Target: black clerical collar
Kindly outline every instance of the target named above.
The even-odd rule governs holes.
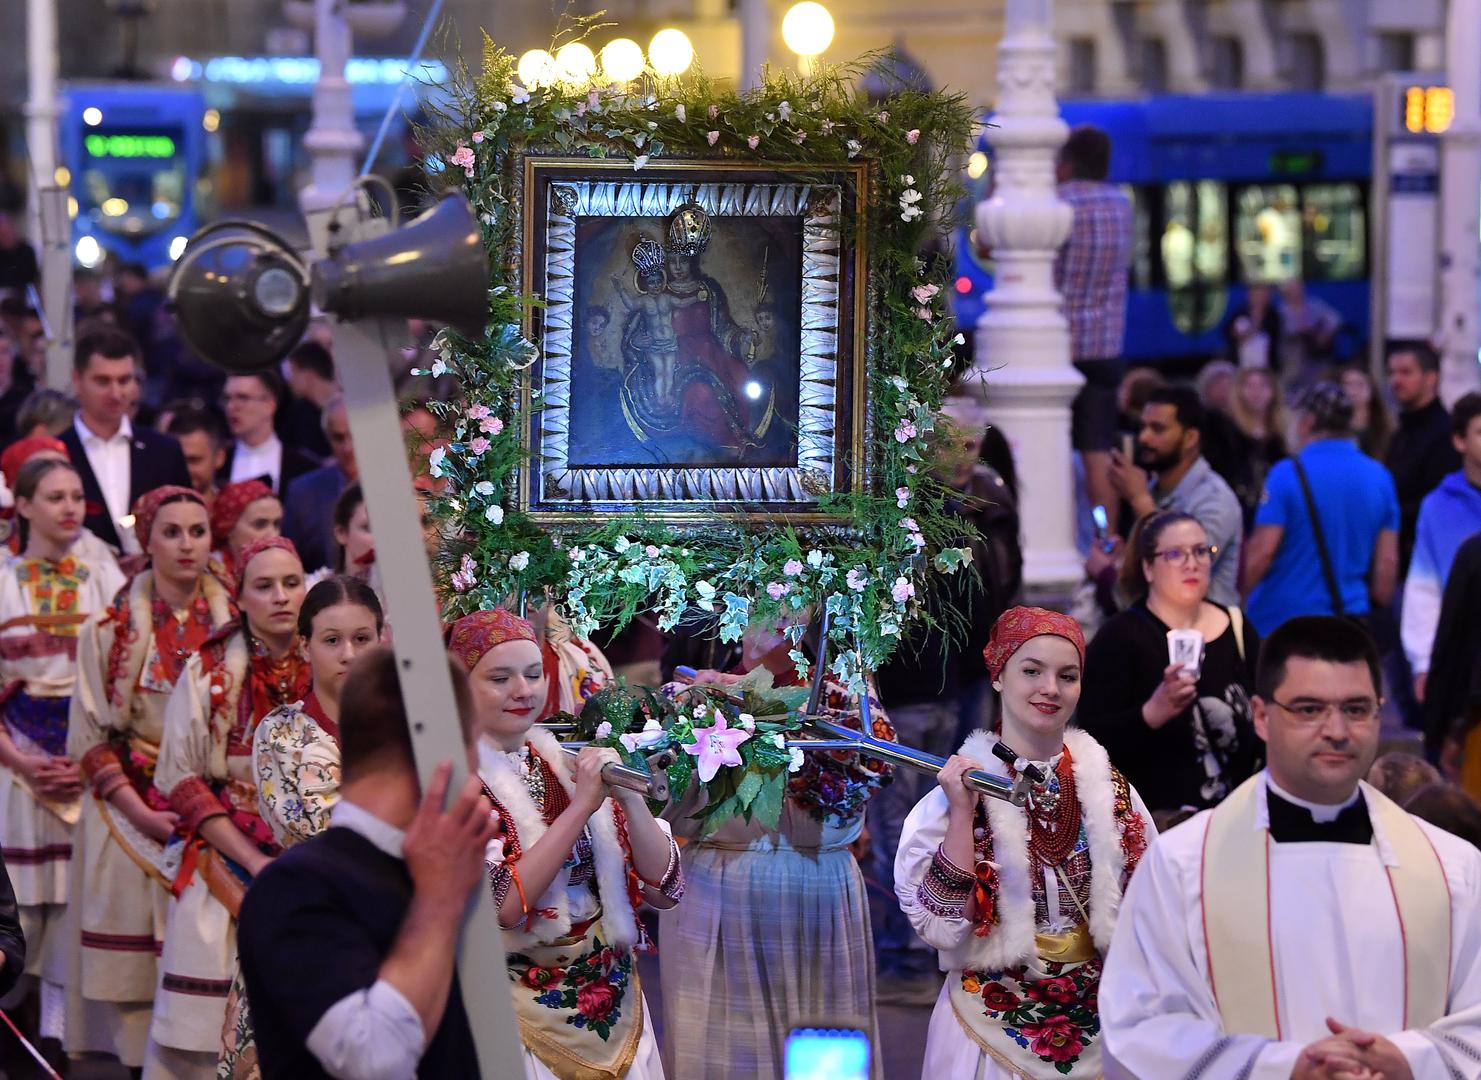
[[[1352,803],[1341,810],[1333,821],[1317,823],[1311,811],[1284,798],[1267,785],[1267,803],[1271,838],[1278,843],[1325,842],[1367,845],[1373,840],[1373,830],[1365,799],[1361,795]]]

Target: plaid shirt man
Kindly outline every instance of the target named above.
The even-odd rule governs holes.
[[[1070,234],[1055,262],[1055,284],[1062,294],[1071,337],[1073,360],[1119,359],[1123,349],[1127,298],[1128,272],[1132,251],[1133,212],[1129,201],[1116,185],[1100,181],[1072,180],[1059,184],[1058,196],[1073,208],[1074,218]]]

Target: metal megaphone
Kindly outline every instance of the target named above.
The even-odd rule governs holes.
[[[467,337],[480,337],[487,322],[489,271],[480,228],[466,196],[455,192],[406,225],[378,237],[345,245],[312,267],[312,295],[316,306],[347,321],[370,317],[419,318],[450,325]]]

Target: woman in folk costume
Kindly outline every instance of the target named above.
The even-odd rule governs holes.
[[[601,777],[602,765],[619,760],[614,751],[588,748],[572,764],[551,734],[534,727],[548,692],[539,642],[532,625],[501,608],[468,615],[453,626],[449,651],[469,670],[473,711],[468,750],[505,832],[489,849],[492,890],[504,933],[511,984],[524,1047],[526,1075],[533,1080],[592,1080],[623,1076],[646,1080],[664,1077],[658,1047],[638,981],[634,950],[646,943],[637,915],[641,901],[662,909],[676,905],[684,890],[679,854],[666,826],[653,817],[642,794],[622,789],[608,790]]]
[[[7,447],[0,455],[0,471],[5,483],[4,493],[9,503],[0,509],[0,539],[7,546],[0,550],[0,556],[21,553],[22,545],[12,494],[18,478],[19,470],[28,462],[39,457],[48,457],[63,461],[71,461],[65,442],[50,436],[35,436],[21,439]],[[117,567],[117,555],[109,546],[84,525],[70,548],[70,553],[80,558],[94,568]]]
[[[290,540],[269,536],[249,544],[239,553],[235,594],[243,617],[214,635],[187,664],[168,703],[155,783],[179,817],[184,841],[167,922],[144,1077],[209,1077],[215,1073],[235,963],[235,914],[247,884],[278,850],[271,831],[259,815],[252,766],[252,740],[259,721],[279,705],[304,699],[310,672],[298,649],[297,619],[304,597],[304,569]]]
[[[209,515],[201,496],[187,487],[163,486],[141,496],[134,506],[135,531],[150,565],[117,594],[108,610],[89,620],[79,637],[77,686],[71,707],[68,750],[79,762],[90,793],[83,798],[76,855],[81,893],[74,901],[81,927],[80,993],[106,1021],[102,1047],[130,1067],[141,1067],[157,979],[156,950],[163,937],[171,883],[163,857],[179,818],[153,786],[167,702],[187,659],[237,614],[228,589],[206,570],[210,544]]]
[[[245,547],[257,540],[281,535],[284,510],[281,503],[268,485],[260,480],[255,479],[228,484],[222,488],[211,505],[211,527],[213,542],[213,571],[229,585],[235,581],[239,557]]]
[[[338,800],[340,775],[339,704],[345,677],[354,658],[380,641],[384,623],[380,600],[364,581],[340,574],[321,581],[309,589],[298,615],[299,644],[311,670],[311,688],[304,699],[277,707],[258,723],[252,742],[252,762],[259,812],[279,847],[286,848],[328,828],[330,811]],[[243,983],[238,973],[229,997],[222,1052],[217,1072],[219,1080],[259,1076],[254,1032]]]
[[[1057,1080],[1060,1076],[1098,1078],[1102,1072],[1097,987],[1124,888],[1154,830],[1148,811],[1096,741],[1068,725],[1079,698],[1085,647],[1080,625],[1066,615],[1016,606],[997,619],[984,654],[990,676],[1001,697],[1001,740],[1047,775],[1024,808],[984,796],[965,786],[964,774],[975,769],[1011,778],[1016,771],[991,753],[1000,735],[979,731],[939,773],[940,786],[920,801],[907,819],[896,859],[896,896],[918,933],[941,952],[941,968],[948,973],[927,1032],[923,1077]]]
[[[111,560],[95,566],[72,553],[84,515],[84,499],[79,475],[66,461],[44,456],[28,462],[18,473],[14,492],[23,535],[22,553],[0,573],[0,677],[5,721],[0,736],[0,840],[15,892],[27,945],[26,973],[41,977],[41,1036],[62,1038],[65,1013],[64,984],[77,939],[63,921],[67,903],[74,828],[80,812],[81,771],[68,754],[68,713],[75,682],[78,635],[89,614],[103,610],[124,581]]]
[[[547,605],[532,615],[531,621],[541,638],[541,650],[547,677],[547,691],[542,715],[551,715],[557,712],[578,713],[586,699],[611,682],[614,676],[610,662],[598,647],[588,639],[576,637],[570,626],[553,605]]]
[[[890,777],[891,767],[847,753],[808,753],[790,778],[777,829],[735,816],[703,838],[691,815],[703,805],[700,787],[664,815],[690,838],[682,853],[688,891],[685,905],[662,916],[660,961],[665,1017],[665,1063],[672,1076],[710,1080],[780,1080],[785,1040],[790,1027],[826,1016],[876,1032],[874,951],[865,880],[851,848],[862,832],[868,801]],[[777,686],[800,682],[784,627],[755,624],[746,630],[742,644],[742,669],[766,668]],[[821,707],[837,722],[858,726],[856,702],[841,684],[827,679]],[[873,737],[895,742],[895,733],[877,697],[870,693]],[[739,680],[739,675],[705,671],[695,681],[723,686]]]

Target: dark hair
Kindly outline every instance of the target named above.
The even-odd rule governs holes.
[[[133,276],[147,281],[149,276],[148,268],[143,264],[135,261],[122,263],[118,268],[117,272],[118,276]]]
[[[166,411],[173,412],[166,433],[176,437],[198,433],[205,433],[215,447],[220,447],[225,438],[221,423],[212,411],[192,401],[166,405]]]
[[[1440,782],[1442,778],[1435,766],[1416,754],[1403,751],[1394,751],[1382,755],[1371,765],[1367,778],[1368,782],[1389,798],[1404,807],[1416,793],[1428,785]]]
[[[333,381],[335,377],[334,363],[331,353],[319,341],[307,340],[298,345],[288,354],[287,359],[290,365],[310,372],[327,381]]]
[[[1011,446],[999,427],[990,423],[984,433],[978,459],[995,471],[1003,481],[1016,502],[1019,496],[1017,470]]]
[[[1382,680],[1378,650],[1373,640],[1363,628],[1349,618],[1326,615],[1306,615],[1290,619],[1278,626],[1262,643],[1256,667],[1256,693],[1267,701],[1272,700],[1285,677],[1287,664],[1294,657],[1338,664],[1366,663],[1376,693],[1380,692]]]
[[[318,582],[308,593],[300,610],[298,622],[298,632],[304,639],[312,636],[312,624],[315,617],[326,609],[345,603],[362,607],[373,614],[378,634],[384,628],[384,616],[380,601],[373,589],[360,579],[345,575],[336,575]]]
[[[1072,178],[1080,180],[1104,181],[1109,172],[1111,152],[1110,137],[1101,129],[1091,124],[1082,124],[1073,128],[1059,153],[1060,159],[1068,165]]]
[[[280,413],[287,396],[287,384],[279,372],[271,368],[255,371],[229,374],[227,378],[240,377],[257,379],[273,398],[275,403],[275,407]]]
[[[1195,389],[1184,386],[1161,386],[1149,391],[1144,400],[1144,408],[1148,405],[1168,405],[1174,408],[1178,424],[1186,429],[1197,430],[1201,438],[1207,428],[1207,411]]]
[[[73,367],[76,372],[85,372],[92,357],[98,355],[110,360],[128,359],[137,364],[142,356],[139,344],[129,333],[110,324],[94,321],[88,323],[79,334],[75,345]]]
[[[45,426],[49,433],[57,434],[71,424],[77,407],[76,402],[69,396],[57,390],[43,387],[33,390],[22,402],[15,421],[15,432],[23,437],[39,424]]]
[[[1201,522],[1193,515],[1182,511],[1168,510],[1149,513],[1136,522],[1129,537],[1118,580],[1122,591],[1131,602],[1144,601],[1149,594],[1149,585],[1144,574],[1144,564],[1153,562],[1162,534],[1170,527],[1187,522],[1202,526]]]
[[[17,475],[12,496],[17,500],[34,498],[39,485],[46,475],[60,467],[77,474],[77,469],[68,460],[52,457],[34,457],[22,466]],[[18,537],[21,549],[23,552],[29,540],[29,520],[17,511]]]
[[[358,509],[364,502],[363,489],[357,480],[346,486],[337,499],[332,510],[332,525],[335,530],[348,530],[350,523]],[[342,573],[345,569],[345,546],[337,543],[338,553],[335,561],[338,569]]]
[[[1452,433],[1457,438],[1464,439],[1471,421],[1481,415],[1481,393],[1473,391],[1465,394],[1456,401],[1451,411],[1452,425]]]
[[[1443,781],[1425,786],[1415,793],[1403,806],[1408,812],[1432,825],[1468,842],[1474,847],[1481,848],[1481,806],[1467,791]]]
[[[341,782],[356,780],[380,767],[415,770],[415,757],[408,718],[395,656],[391,647],[382,645],[365,651],[354,660],[346,678],[340,701]],[[467,677],[455,659],[448,657],[447,662],[459,714],[460,727],[466,724],[471,711]]]
[[[1414,356],[1419,366],[1423,371],[1432,373],[1440,371],[1440,356],[1432,344],[1422,339],[1394,341],[1387,350],[1386,359],[1391,361],[1397,354],[1408,353]]]

